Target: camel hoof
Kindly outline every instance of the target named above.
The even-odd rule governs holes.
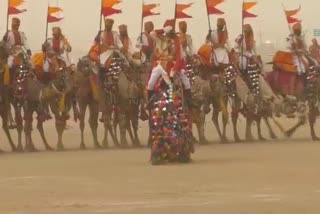
[[[29,147],[27,147],[26,150],[26,152],[35,153],[33,152],[38,152],[38,149],[37,149],[33,146]]]
[[[46,150],[49,151],[54,151],[54,149],[52,147],[48,146],[46,146]]]
[[[206,145],[210,144],[208,140],[204,138],[205,139],[200,139],[199,143],[201,144],[199,145]]]
[[[58,144],[57,147],[57,151],[64,151],[65,149],[63,145],[64,144]]]
[[[244,141],[238,137],[236,139],[235,137],[235,142],[238,143],[242,143]]]
[[[18,152],[22,153],[24,150],[23,146],[21,145],[23,144],[19,144],[16,149],[16,152]]]
[[[86,147],[84,143],[81,143],[80,146],[80,150],[86,150]]]
[[[260,136],[259,139],[259,141],[265,142],[266,140],[264,137]]]
[[[291,131],[286,131],[285,134],[286,137],[289,138],[293,135],[293,132]]]
[[[254,142],[255,140],[252,136],[250,137],[246,137],[246,142]]]
[[[320,141],[320,138],[316,136],[313,136],[312,139],[314,141]]]
[[[102,148],[99,143],[96,142],[94,145],[94,148],[97,149],[101,149]]]
[[[277,137],[275,134],[271,134],[270,137],[270,138],[274,140],[278,138]]]
[[[107,141],[104,141],[102,145],[104,149],[108,149],[109,147],[109,145]]]
[[[221,143],[225,144],[229,143],[229,141],[227,137],[223,137],[221,140]]]

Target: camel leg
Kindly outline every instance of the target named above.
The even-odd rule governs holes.
[[[315,113],[317,113],[313,110],[311,110],[309,114],[309,123],[310,127],[311,135],[313,141],[319,141],[320,139],[318,136],[317,138],[315,131],[314,126],[316,119]]]
[[[32,140],[32,130],[33,116],[32,118],[33,112],[28,110],[25,113],[25,121],[24,130],[26,139],[26,143],[25,150],[29,152],[33,152],[37,151]]]
[[[219,113],[218,109],[214,108],[212,116],[212,120],[215,126],[221,141],[223,141],[222,133],[219,125],[219,121],[218,119]]]
[[[116,147],[120,146],[119,145],[118,140],[114,133],[113,126],[112,128],[111,121],[112,119],[109,114],[110,114],[109,112],[105,112],[103,113],[104,123],[104,128],[105,130],[103,143],[103,147],[108,148],[108,132],[109,132],[112,139]]]
[[[252,116],[248,114],[246,120],[246,141],[250,142],[254,141],[254,139],[252,135],[251,127],[252,127],[253,120]]]
[[[3,129],[6,135],[8,140],[11,147],[11,149],[14,153],[17,149],[16,146],[14,144],[11,136],[10,133],[8,125],[8,118],[6,112],[2,112],[1,115],[3,122]]]
[[[242,141],[239,136],[237,128],[237,124],[239,116],[239,111],[235,106],[232,110],[232,121],[234,134],[234,138],[235,142],[240,142]]]
[[[16,107],[14,107],[15,111],[15,119],[17,127],[18,139],[17,151],[21,152],[23,151],[22,138],[23,124],[23,120],[21,112],[22,112],[21,107],[14,106]]]
[[[80,109],[79,120],[80,124],[81,138],[80,149],[86,149],[85,143],[84,140],[84,136],[85,122],[85,118],[87,105],[85,103],[79,102]],[[97,113],[98,115],[98,112]]]
[[[226,135],[227,125],[229,118],[229,116],[227,110],[227,104],[228,102],[226,98],[224,100],[223,98],[223,103],[220,103],[220,109],[222,109],[222,113],[223,125],[223,129],[222,138],[224,143],[227,143],[229,141]],[[224,106],[221,106],[222,105]]]
[[[108,135],[109,127],[110,125],[106,115],[108,113],[103,112],[102,119],[103,117],[104,129],[104,133],[103,146],[104,148],[108,148],[109,146],[108,139]]]
[[[272,139],[276,139],[277,137],[274,132],[269,121],[268,117],[264,116],[263,117],[263,118],[265,122],[265,124],[266,124],[269,131],[270,138]]]
[[[286,137],[288,137],[288,138],[292,136],[299,127],[303,126],[306,122],[306,118],[303,114],[303,116],[300,116],[299,119],[298,123],[294,126],[285,132]]]
[[[66,121],[63,117],[63,115],[61,116],[56,116],[56,128],[58,135],[57,150],[59,151],[63,151],[64,149],[64,147],[62,137],[63,139],[63,133],[66,127]]]
[[[90,113],[89,118],[89,122],[93,137],[94,144],[95,148],[101,148],[101,147],[98,141],[97,128],[98,130],[98,114],[99,106],[94,103],[93,103],[89,105],[89,109]]]
[[[206,138],[205,133],[205,119],[206,115],[205,114],[203,111],[201,111],[199,121],[200,122],[196,124],[197,126],[199,136],[199,140],[201,144],[209,144],[209,142]]]
[[[135,146],[140,147],[141,145],[141,144],[138,133],[139,125],[139,107],[138,105],[135,113],[132,118],[131,122],[134,134],[134,141],[133,141]]]
[[[263,137],[261,127],[261,116],[258,116],[256,120],[257,123],[257,127],[258,137],[260,141],[264,141],[267,140]]]
[[[127,126],[128,122],[126,121],[128,121],[125,114],[124,113],[120,113],[119,116],[119,120],[120,136],[120,145],[123,147],[128,147],[128,143],[126,137],[126,129],[128,125]]]

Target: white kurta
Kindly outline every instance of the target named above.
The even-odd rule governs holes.
[[[15,45],[15,37],[13,32],[11,31],[9,31],[7,35],[6,44],[9,49],[13,48]],[[21,45],[27,50],[29,50],[29,48],[26,36],[25,36],[24,32],[19,31],[20,36],[21,40]]]
[[[214,61],[216,65],[219,64],[228,64],[230,63],[229,56],[228,52],[232,50],[231,49],[230,44],[228,38],[225,45],[225,47],[221,47],[217,48],[214,49]],[[211,41],[216,44],[220,43],[219,42],[218,32],[217,31],[213,31],[212,33],[211,31]]]
[[[247,49],[247,45],[244,37],[243,39],[241,34],[236,40],[234,48],[237,52],[239,57],[239,67],[245,70],[247,67],[248,59],[249,59],[254,56],[257,56],[256,47],[255,41],[253,46],[253,48],[249,50]]]
[[[120,51],[121,48],[123,48],[123,45],[121,41],[120,36],[117,31],[112,31],[114,44],[114,49],[109,49],[104,52],[100,54],[100,59],[101,65],[104,65],[109,58],[111,57],[114,52],[118,53],[120,56],[121,57],[125,59],[126,58]],[[102,32],[100,35],[100,43],[103,44],[105,35],[106,33],[107,32],[103,31]]]
[[[67,50],[68,46],[68,42],[65,40],[61,39],[60,42],[59,51],[58,55],[59,54],[58,58],[65,62],[67,67],[71,66],[72,64],[72,60],[70,59],[69,52]],[[49,38],[46,42],[47,48],[48,46],[50,50],[53,51],[53,38]]]

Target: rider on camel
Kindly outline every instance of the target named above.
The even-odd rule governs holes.
[[[152,70],[147,86],[148,94],[149,101],[153,95],[155,87],[160,77],[168,84],[166,85],[173,85],[171,80],[176,74],[180,78],[184,87],[184,93],[187,103],[190,108],[191,100],[191,85],[189,79],[185,73],[185,60],[183,56],[183,52],[179,37],[176,34],[174,28],[175,20],[167,20],[164,25],[163,32],[157,32],[155,31],[151,34],[156,44],[155,57],[157,64]]]
[[[258,58],[260,58],[259,57],[256,51],[256,43],[254,37],[254,33],[252,28],[250,24],[244,24],[243,29],[244,35],[239,35],[235,42],[236,42],[235,47],[234,49],[238,52],[239,56],[239,64],[240,70],[246,70],[248,63],[253,63],[258,64],[260,68],[262,65]]]
[[[28,45],[27,39],[24,33],[25,32],[19,31],[21,21],[17,18],[12,18],[12,20],[11,31],[9,31],[4,35],[3,40],[5,42],[9,52],[8,64],[10,69],[21,64],[19,60],[16,55],[17,53],[15,52],[19,51],[18,49],[22,48],[24,53],[26,53],[29,58],[32,54],[30,49]]]
[[[194,49],[191,35],[187,34],[187,24],[185,21],[181,21],[180,23],[179,21],[179,36],[183,52],[183,56],[185,60],[191,60],[194,55]]]
[[[227,66],[230,62],[229,54],[231,51],[231,47],[228,38],[229,37],[225,19],[221,18],[220,17],[217,21],[217,29],[209,33],[207,37],[207,42],[211,42],[213,46],[214,52],[213,57],[213,61],[216,66]]]
[[[65,36],[62,33],[62,31],[60,27],[53,27],[52,30],[52,36],[54,37],[47,39],[47,40],[43,45],[43,51],[46,52],[48,51],[54,54],[57,58],[59,62],[60,65],[64,67],[64,66],[69,67],[71,64],[68,54],[72,51],[72,48]]]
[[[311,57],[317,61],[317,63],[320,63],[320,46],[317,39],[315,38],[312,39],[312,44],[309,48],[309,50]]]
[[[141,38],[138,39],[140,40],[142,47],[142,51],[145,55],[148,62],[151,62],[152,60],[153,52],[154,54],[155,43],[151,35],[150,35],[153,30],[154,30],[154,26],[153,22],[149,21],[144,24],[144,33],[143,33]]]

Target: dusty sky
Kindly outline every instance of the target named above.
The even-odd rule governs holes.
[[[282,47],[289,30],[283,12],[281,2],[289,9],[296,9],[301,3],[302,9],[298,17],[303,20],[304,28],[309,41],[312,36],[314,28],[320,28],[320,23],[317,23],[316,18],[320,7],[320,3],[316,0],[258,0],[258,5],[250,11],[259,15],[257,19],[247,19],[247,22],[252,24],[256,33],[256,40],[260,42],[259,32],[260,32],[264,41],[269,40]],[[62,27],[64,33],[68,38],[73,46],[74,54],[74,58],[86,54],[99,27],[99,16],[100,0],[50,0],[51,6],[59,6],[63,8],[64,12],[64,20],[57,24],[52,24],[50,27],[57,25]],[[45,37],[45,29],[46,15],[48,0],[26,0],[26,3],[21,7],[27,9],[27,12],[19,16],[23,22],[21,28],[26,34],[33,52],[39,50]],[[208,29],[205,5],[205,0],[178,0],[178,3],[186,3],[195,2],[191,9],[185,11],[194,17],[193,19],[187,19],[189,26],[189,32],[193,37],[196,48],[203,42]],[[131,37],[137,37],[140,31],[141,8],[142,0],[125,0],[117,6],[124,12],[111,17],[115,19],[115,29],[119,25],[125,23],[129,26],[129,33]],[[231,42],[241,32],[241,0],[226,0],[226,2],[217,7],[226,13],[220,17],[226,18],[230,34]],[[159,11],[162,15],[145,18],[155,22],[156,27],[161,27],[164,20],[173,17],[175,0],[143,0],[147,3],[161,3]],[[0,10],[0,18],[2,21],[0,27],[0,32],[2,36],[5,31],[6,19],[6,10],[7,0],[0,0],[1,5]],[[217,17],[213,15],[211,19],[214,28]]]

